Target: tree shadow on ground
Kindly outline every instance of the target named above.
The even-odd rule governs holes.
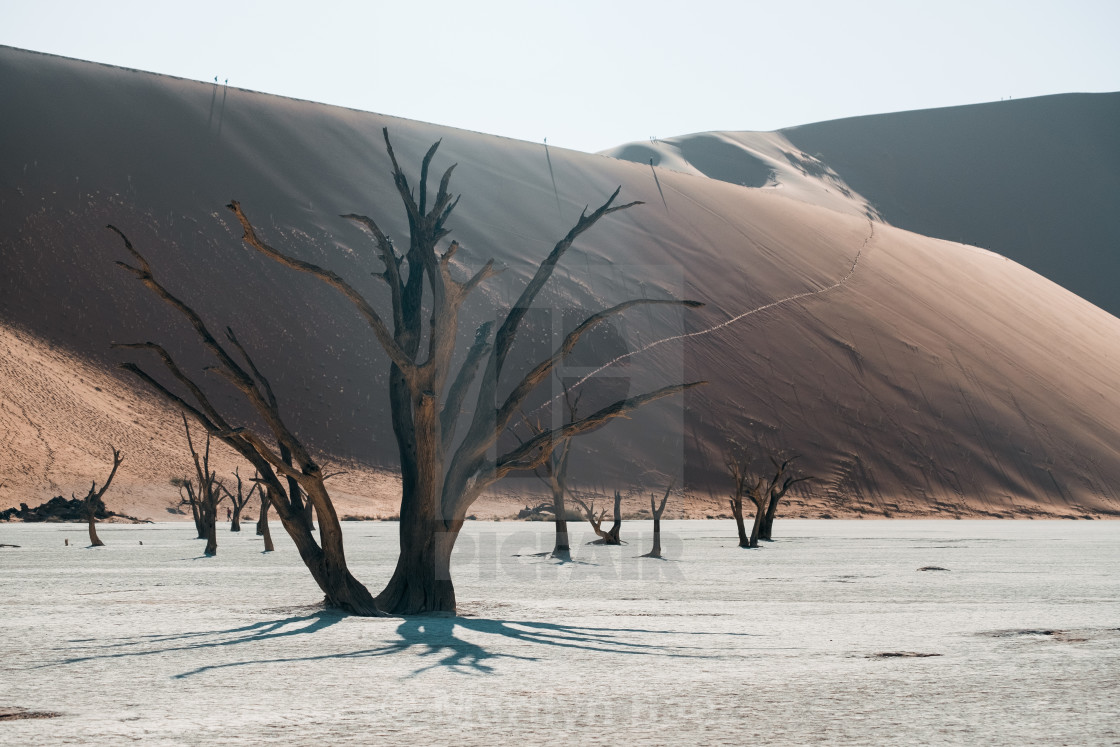
[[[607,654],[641,655],[658,657],[706,659],[719,658],[720,654],[709,654],[707,647],[657,641],[657,636],[751,636],[747,633],[714,633],[703,631],[676,631],[635,628],[612,628],[581,626],[537,621],[518,621],[452,616],[415,616],[404,618],[395,630],[398,639],[379,647],[339,653],[225,663],[200,667],[174,676],[179,679],[214,670],[253,664],[284,664],[320,661],[391,656],[400,654],[417,656],[425,662],[410,674],[409,679],[433,669],[442,668],[471,675],[495,673],[493,663],[501,659],[539,661],[539,656],[498,652],[457,635],[457,630],[500,637],[535,646],[576,649]]]
[[[588,561],[572,558],[569,552],[563,552],[547,551],[543,552],[526,554],[515,554],[511,557],[520,558],[538,558],[542,559],[534,564],[541,564],[559,566],[570,564],[576,565],[597,566],[601,564]]]
[[[719,658],[706,646],[682,642],[680,638],[698,642],[702,636],[751,636],[747,633],[724,633],[636,628],[583,626],[550,622],[432,615],[403,617],[394,631],[397,638],[379,646],[351,651],[276,658],[252,658],[208,664],[172,676],[177,680],[216,670],[252,665],[300,663],[406,655],[415,657],[422,664],[414,669],[409,678],[440,668],[464,674],[481,675],[495,673],[494,663],[501,659],[536,661],[541,657],[532,654],[532,648],[574,649],[605,654],[704,659]],[[60,666],[135,657],[157,657],[163,655],[258,644],[275,639],[308,636],[300,646],[304,651],[315,635],[347,618],[356,621],[368,620],[327,608],[308,614],[296,615],[225,629],[121,637],[108,641],[102,638],[74,639],[65,651],[76,654],[40,667]],[[486,646],[474,641],[480,636],[492,636],[516,643],[517,654],[498,650],[509,645]],[[371,623],[385,618],[367,618]]]

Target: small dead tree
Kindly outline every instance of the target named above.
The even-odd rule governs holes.
[[[650,503],[654,526],[653,531],[653,543],[651,551],[641,557],[661,558],[660,525],[660,521],[669,496],[673,487],[672,481],[668,487],[658,507],[653,494],[650,495]]]
[[[564,560],[570,560],[570,549],[565,496],[567,489],[567,473],[572,444],[572,440],[568,438],[559,443],[550,456],[541,466],[534,470],[534,474],[548,486],[552,496],[552,507],[555,525],[555,542],[552,557]],[[565,404],[568,415],[568,422],[576,421],[578,404],[581,393],[573,394],[561,379]],[[535,437],[549,430],[540,421],[530,422],[528,418],[523,419]]]
[[[770,482],[769,491],[769,499],[759,532],[759,540],[772,541],[772,528],[779,504],[790,488],[797,483],[815,479],[810,476],[795,477],[789,473],[792,463],[800,457],[796,455],[780,462],[775,457],[770,458],[776,469],[776,473]]]
[[[621,493],[615,489],[614,494],[614,502],[613,523],[609,531],[605,531],[600,527],[607,512],[606,507],[596,515],[594,500],[591,501],[590,505],[577,496],[573,496],[583,510],[585,518],[588,520],[599,539],[595,540],[591,544],[618,545],[622,544],[620,537],[621,520]]]
[[[184,413],[182,417],[188,446],[195,467],[196,477],[194,481],[186,480],[184,485],[188,498],[192,506],[197,506],[201,527],[200,538],[205,538],[207,543],[203,553],[208,556],[215,556],[217,551],[216,530],[218,507],[222,500],[223,485],[216,477],[216,472],[210,469],[209,464],[211,441],[210,434],[207,432],[204,452],[201,458],[194,447],[189,425]]]
[[[193,489],[187,490],[187,487],[191,484],[189,478],[174,477],[170,479],[170,484],[178,489],[180,498],[178,507],[189,506],[191,510],[193,520],[196,530],[198,539],[206,539],[206,533],[199,505],[195,499],[195,493]]]
[[[103,497],[108,489],[123,459],[119,450],[111,446],[113,463],[109,475],[101,488],[97,490],[96,481],[93,481],[87,494],[82,500],[88,524],[88,530],[91,547],[100,547],[105,545],[99,538],[96,531],[96,521],[98,510],[104,510]],[[76,497],[72,492],[72,498],[77,501]]]
[[[232,503],[231,532],[240,532],[240,516],[243,509],[252,497],[254,493],[260,489],[259,476],[255,473],[252,482],[252,486],[247,493],[244,492],[242,479],[239,474],[239,469],[235,469],[235,476],[237,483],[237,492],[235,496],[225,485],[220,486],[222,490]]]
[[[765,480],[761,478],[756,479],[749,472],[750,463],[746,450],[736,445],[728,453],[726,464],[733,481],[734,492],[729,502],[733,516],[736,522],[740,548],[757,548],[759,530],[764,511],[767,495],[765,491]],[[744,522],[743,503],[745,497],[756,507],[751,533],[747,535]]]

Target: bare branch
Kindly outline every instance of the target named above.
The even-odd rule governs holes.
[[[414,374],[415,364],[399,346],[376,310],[366,301],[364,297],[337,274],[313,264],[285,255],[261,240],[257,235],[254,228],[237,201],[233,200],[227,207],[236,215],[244,230],[243,239],[245,243],[267,257],[285,266],[317,277],[343,294],[357,309],[370,326],[379,342],[391,359],[396,364],[410,377]]]
[[[478,368],[482,360],[491,349],[490,334],[493,323],[488,321],[478,327],[474,341],[453,382],[448,391],[445,403],[440,414],[442,443],[447,444],[454,435],[464,399],[477,373]]]
[[[254,376],[266,395],[269,404],[272,409],[278,410],[278,405],[277,400],[269,382],[260,371],[248,353],[238,340],[232,328],[227,326],[227,338],[238,350]]]
[[[578,236],[590,228],[607,214],[626,209],[643,203],[637,201],[611,208],[621,189],[620,185],[603,204],[590,215],[586,215],[586,210],[564,238],[559,241],[547,257],[541,262],[532,278],[508,313],[497,333],[493,355],[495,374],[500,374],[521,322],[541,290],[552,274],[556,265]]]
[[[616,305],[592,315],[585,320],[571,331],[552,355],[540,363],[515,386],[499,409],[497,420],[497,431],[502,431],[507,427],[514,413],[538,385],[545,380],[558,364],[569,355],[581,337],[611,317],[636,306],[645,305],[673,305],[688,308],[697,308],[705,305],[696,301],[682,301],[667,299],[634,299]]]
[[[708,383],[705,381],[672,385],[644,394],[617,401],[586,417],[530,439],[526,443],[498,458],[495,465],[494,480],[499,479],[514,470],[530,470],[540,465],[552,452],[558,441],[572,437],[598,428],[610,420],[628,413],[656,400]]]

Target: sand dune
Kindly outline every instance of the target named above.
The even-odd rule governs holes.
[[[800,126],[773,133],[729,132],[686,135],[651,144],[637,143],[606,151],[611,155],[645,163],[653,155],[667,167],[752,186],[766,186],[765,169],[780,169],[778,181],[787,192],[842,210],[823,190],[809,198],[802,187],[817,180],[798,179],[795,169],[828,176],[820,186],[859,194],[889,223],[921,234],[985,247],[1021,263],[1118,316],[1120,299],[1115,278],[1120,276],[1120,212],[1115,208],[1120,200],[1120,93],[1059,95],[975,105],[859,117]]]
[[[638,163],[183,80],[0,48],[0,92],[11,114],[0,120],[0,320],[4,325],[2,405],[5,470],[0,507],[98,477],[105,431],[128,444],[137,471],[121,473],[122,488],[153,497],[183,458],[174,415],[121,378],[109,342],[154,339],[169,345],[193,371],[206,363],[190,332],[113,264],[124,257],[106,222],[126,230],[171,287],[204,310],[210,324],[233,324],[277,387],[284,411],[307,442],[330,459],[351,465],[351,483],[337,487],[359,514],[374,515],[391,509],[392,482],[377,482],[395,459],[383,390],[388,364],[359,318],[337,295],[245,251],[225,203],[236,197],[272,244],[343,274],[374,298],[381,298],[368,241],[338,214],[368,212],[395,236],[406,236],[380,134],[385,125],[413,174],[426,147],[442,138],[436,169],[457,163],[452,188],[464,195],[450,226],[462,245],[457,271],[465,273],[492,256],[508,269],[467,308],[463,340],[513,298],[533,267],[588,203],[598,204],[620,184],[623,198],[647,203],[605,220],[569,253],[518,355],[528,365],[577,314],[636,296],[695,298],[708,304],[695,314],[633,313],[577,353],[563,375],[576,381],[611,357],[624,356],[590,398],[700,378],[711,382],[682,400],[666,400],[582,440],[571,463],[580,489],[632,491],[632,508],[671,478],[688,487],[693,515],[719,512],[726,481],[721,457],[731,437],[768,449],[802,454],[805,471],[818,477],[791,506],[799,515],[1112,515],[1119,511],[1120,396],[1113,370],[1120,353],[1120,320],[1015,262],[983,249],[922,236],[881,222],[876,197],[789,134],[713,136],[676,163],[654,145],[631,154]],[[506,481],[486,509],[495,513],[522,504],[539,484],[530,477]],[[736,165],[727,148],[742,145],[745,186],[707,172]]]

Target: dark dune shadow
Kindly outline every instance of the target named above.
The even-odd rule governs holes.
[[[614,157],[618,159],[644,164],[651,163],[655,166],[659,165],[661,161],[661,155],[654,149],[643,145],[635,144],[631,144],[623,147]]]
[[[758,188],[764,187],[770,180],[772,172],[770,166],[741,147],[723,140],[713,135],[697,135],[680,140],[679,146],[682,156],[693,166],[710,178],[744,186]]]

